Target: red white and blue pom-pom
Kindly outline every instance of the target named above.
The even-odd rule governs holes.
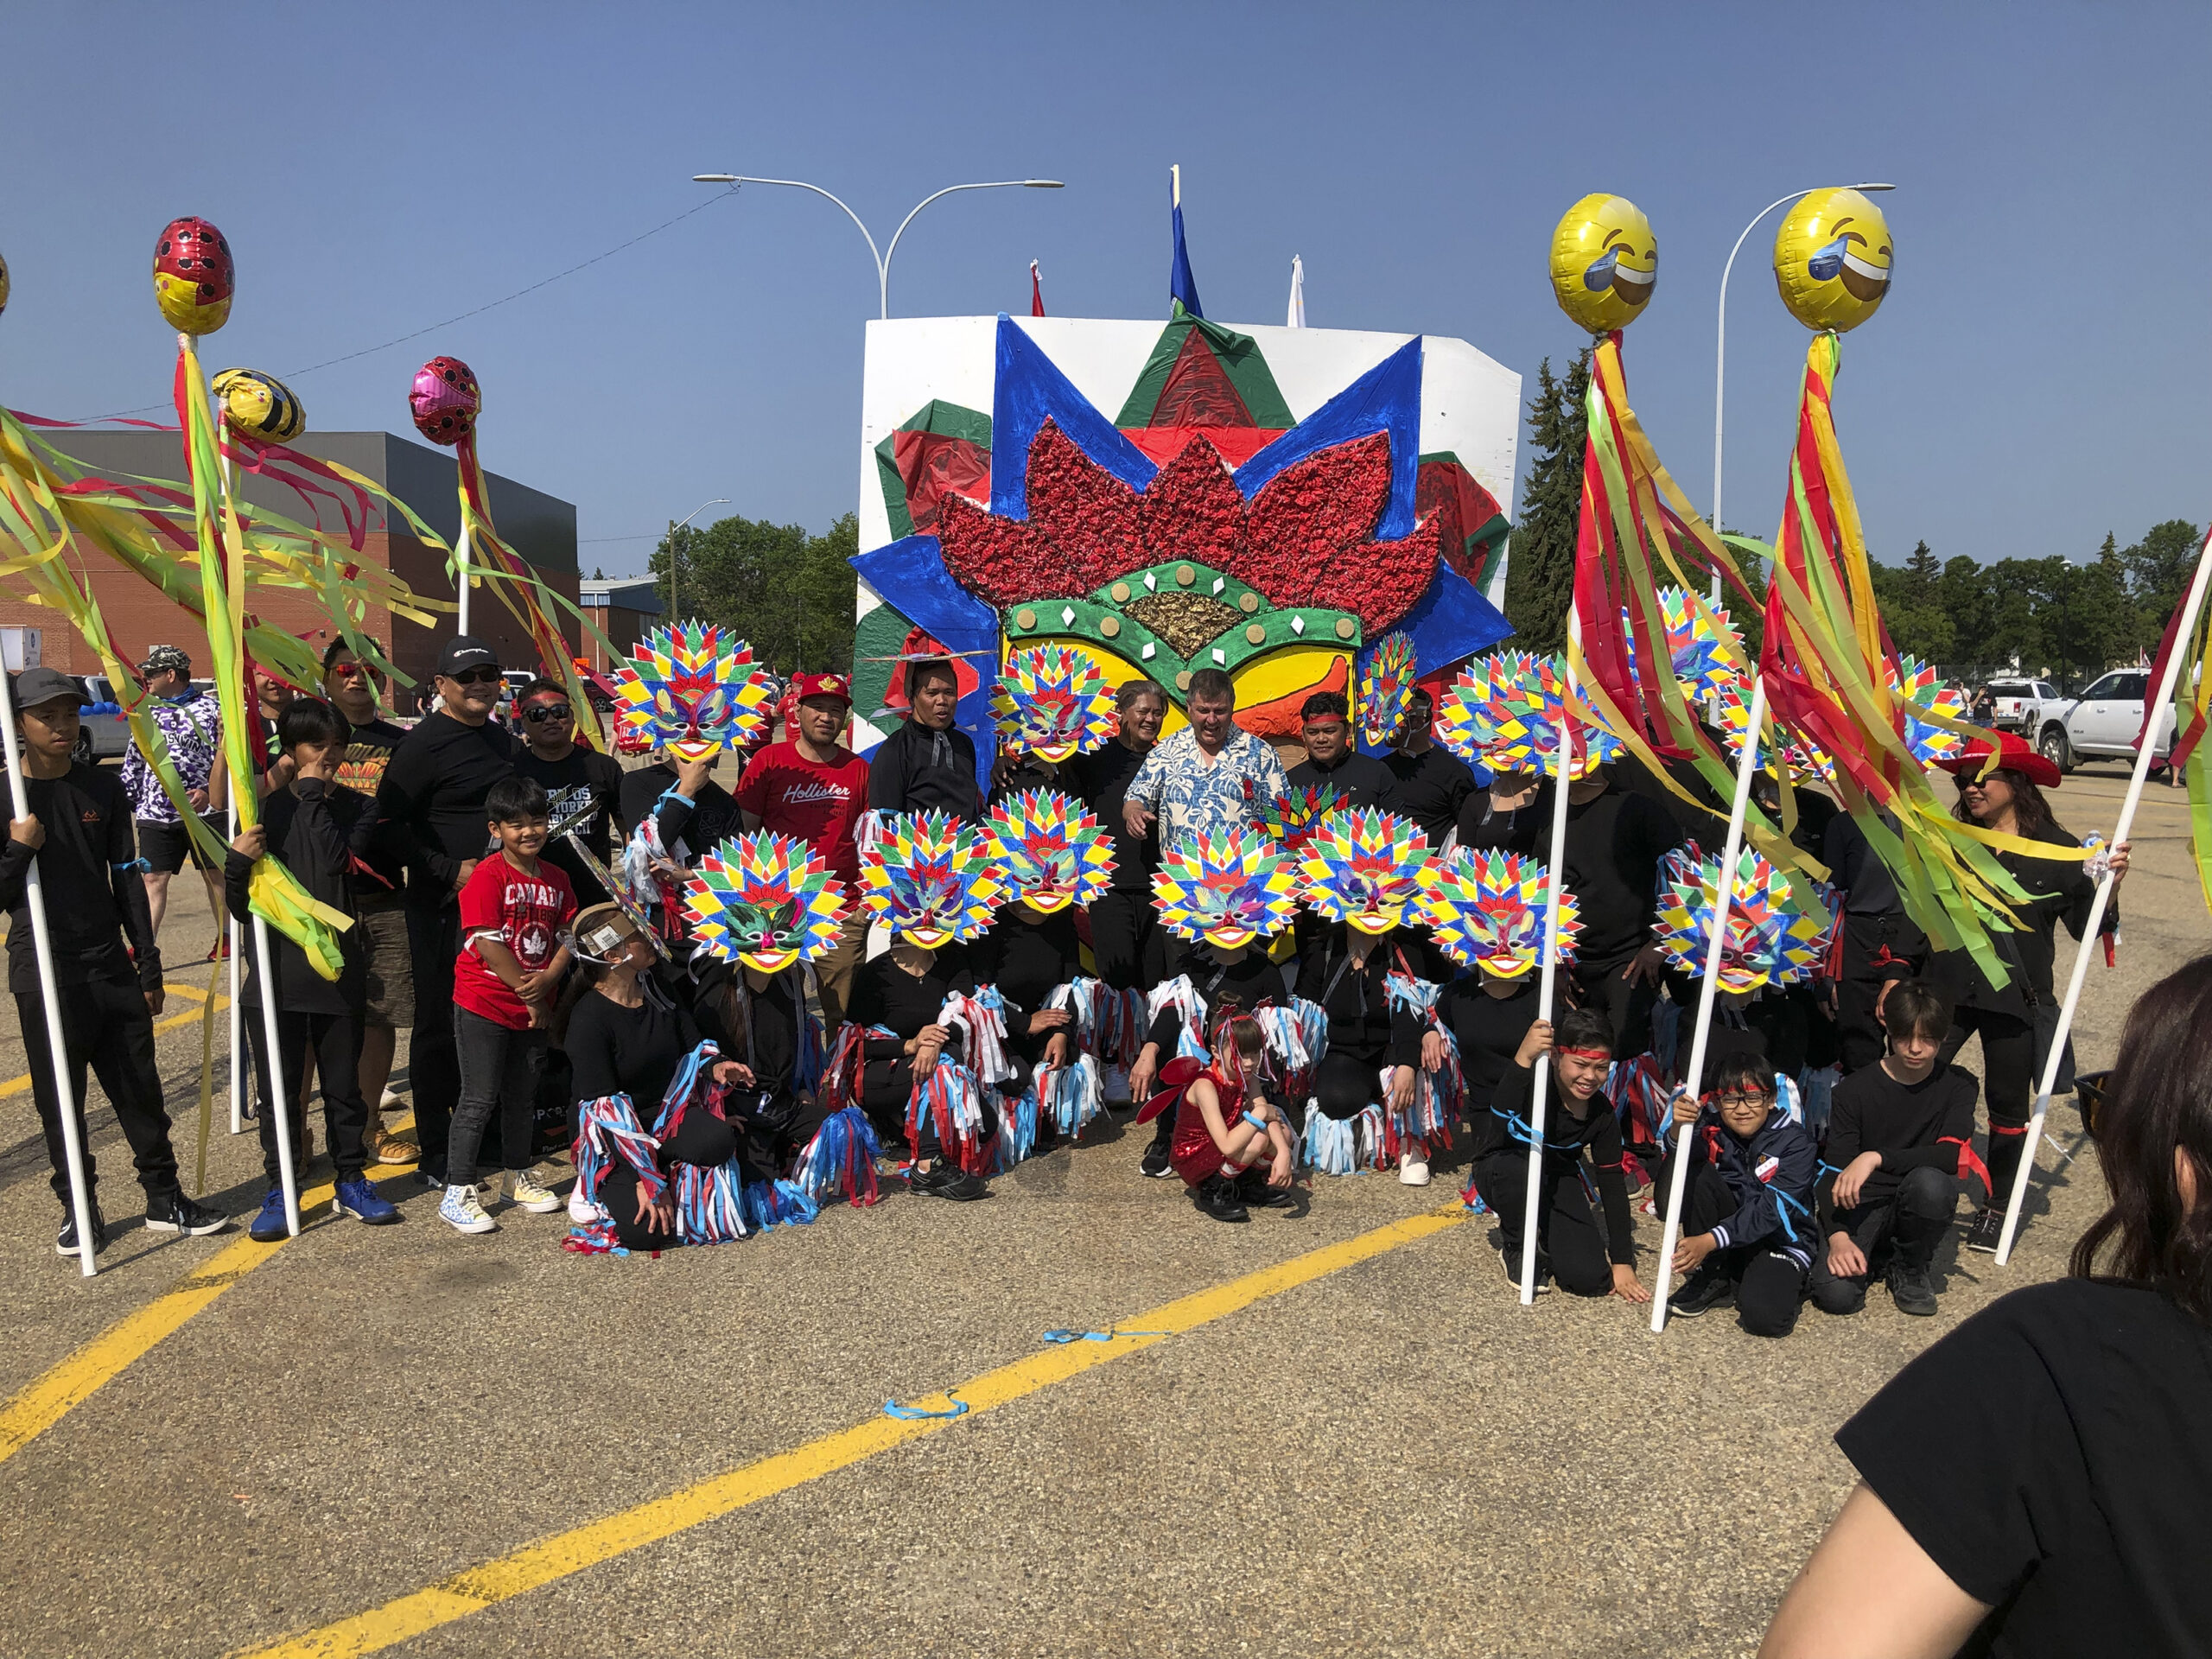
[[[799,1185],[785,1179],[748,1183],[742,1188],[741,1206],[744,1221],[752,1230],[759,1233],[777,1226],[809,1224],[817,1216],[817,1207]]]
[[[798,1155],[792,1175],[804,1194],[818,1205],[843,1196],[855,1206],[872,1205],[880,1198],[876,1161],[883,1155],[880,1142],[865,1112],[855,1103],[832,1112]]]
[[[1040,1063],[1033,1073],[1029,1093],[1036,1103],[1036,1116],[1039,1124],[1050,1123],[1061,1140],[1073,1140],[1103,1111],[1104,1090],[1097,1063],[1087,1053],[1077,1052],[1070,1065],[1056,1070]]]
[[[1316,1103],[1308,1103],[1300,1149],[1302,1162],[1321,1173],[1343,1176],[1376,1167],[1382,1158],[1386,1128],[1381,1107],[1371,1103],[1351,1119],[1336,1120],[1323,1113]]]
[[[926,1114],[944,1154],[969,1173],[986,1173],[989,1160],[983,1151],[997,1126],[995,1108],[967,1066],[943,1057],[916,1085],[909,1101],[906,1129],[910,1150],[918,1160],[921,1124]]]
[[[993,1145],[993,1173],[1004,1173],[1034,1154],[1039,1121],[1039,1103],[1033,1088],[1025,1088],[1018,1093],[995,1090],[991,1092],[997,1115],[998,1131]]]
[[[1285,1005],[1264,1004],[1252,1012],[1262,1029],[1265,1044],[1264,1067],[1269,1081],[1274,1083],[1284,1098],[1294,1102],[1304,1100],[1310,1090],[1314,1068],[1326,1052],[1327,1015],[1316,1003],[1294,997]]]
[[[1176,1014],[1178,1038],[1175,1058],[1196,1058],[1203,1062],[1211,1056],[1203,1029],[1205,1003],[1187,976],[1179,976],[1155,987],[1147,996],[1147,1028],[1165,1007]]]
[[[1432,982],[1392,972],[1387,978],[1388,994],[1392,1007],[1403,1007],[1414,1014],[1427,1031],[1439,1034],[1444,1047],[1444,1064],[1433,1073],[1416,1063],[1414,1096],[1398,1128],[1399,1140],[1416,1139],[1431,1147],[1450,1136],[1451,1126],[1461,1112],[1465,1087],[1456,1039],[1440,1013],[1440,988]]]

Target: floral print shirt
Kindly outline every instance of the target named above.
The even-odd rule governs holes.
[[[1160,843],[1188,831],[1215,834],[1257,822],[1249,799],[1267,799],[1287,792],[1286,776],[1271,745],[1251,733],[1233,728],[1220,753],[1207,764],[1192,729],[1187,727],[1159,743],[1146,757],[1127,789],[1126,798],[1144,804],[1160,816]]]
[[[213,689],[200,688],[177,699],[154,698],[149,705],[149,715],[164,737],[171,760],[185,790],[205,789],[215,765],[221,739],[219,702]],[[136,819],[154,823],[179,823],[178,812],[157,779],[153,768],[134,743],[125,753],[120,777]]]

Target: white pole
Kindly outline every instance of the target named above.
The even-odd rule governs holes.
[[[1745,741],[1739,759],[1707,951],[1692,1046],[1682,1088],[1693,1100],[1699,1100],[1732,895],[1733,875],[1742,845],[1750,795],[1758,761],[1761,729],[1766,709],[1766,693],[1763,677],[1754,674],[1754,690],[1748,716]],[[1663,1219],[1662,1247],[1656,1270],[1656,1285],[1649,1326],[1656,1334],[1664,1330],[1672,1282],[1672,1259],[1678,1238],[1690,1157],[1693,1123],[1681,1126],[1676,1138],[1669,1198]]]
[[[60,1001],[53,967],[48,922],[38,864],[35,855],[26,874],[26,900],[31,923],[53,1076],[52,1080],[63,1139],[82,1276],[92,1277],[97,1272],[91,1217],[91,1196],[86,1180],[78,1121],[78,1102],[70,1084],[70,1071]],[[21,757],[13,726],[14,702],[4,670],[0,670],[0,741],[3,741],[14,817],[20,819],[31,816]]]
[[[2090,960],[2113,887],[2114,878],[2108,870],[2099,881],[2076,954],[2050,1052],[2046,1059],[2019,1164],[2014,1176],[1996,1258],[1998,1266],[2006,1265],[2017,1235],[2021,1210],[2056,1081]],[[2151,713],[2110,845],[2115,848],[2126,840],[2144,790],[2158,741],[2159,721],[2171,703],[2191,634],[2202,608],[2212,569],[2212,531],[2208,531],[2154,702],[2147,706]]]
[[[1538,1019],[1551,1023],[1554,1008],[1560,896],[1564,888],[1569,780],[1572,769],[1572,721],[1563,704],[1560,717],[1543,957],[1541,969]],[[1551,1054],[1548,1052],[1536,1058],[1529,1117],[1531,1131],[1522,1244],[1520,1301],[1523,1306],[1534,1304],[1541,1194],[1544,1173],[1544,1147]],[[1579,617],[1570,610],[1569,638],[1579,644]],[[1574,682],[1570,667],[1565,677],[1566,694],[1571,697]]]
[[[469,572],[470,531],[465,517],[455,548],[458,609],[457,632],[466,635],[469,631],[471,598]]]
[[[242,987],[243,925],[229,915],[226,904],[225,912],[226,940],[229,952],[227,981],[229,1001],[227,1017],[230,1047],[230,1133],[234,1135],[242,1132],[244,1125],[245,1050],[241,997]],[[235,841],[238,834],[237,792],[239,781],[232,779],[227,791],[227,840]]]

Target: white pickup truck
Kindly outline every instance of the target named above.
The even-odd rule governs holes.
[[[1995,728],[2014,730],[2031,738],[2043,728],[2045,718],[2066,702],[2055,685],[2044,681],[2015,677],[1992,679],[1987,688],[1995,701],[1989,723]]]
[[[2136,741],[2142,729],[2150,677],[2144,670],[2121,669],[2102,675],[2074,700],[2042,707],[2032,738],[2037,749],[2063,771],[2070,771],[2078,760],[2094,759],[2134,760]],[[2171,750],[2174,730],[2171,708],[2167,709],[2153,739],[2153,759]]]

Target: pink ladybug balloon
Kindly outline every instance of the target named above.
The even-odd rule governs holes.
[[[415,376],[410,395],[410,411],[418,431],[433,443],[450,447],[472,432],[481,405],[480,391],[476,378],[467,364],[455,358],[440,356],[425,364]]]

